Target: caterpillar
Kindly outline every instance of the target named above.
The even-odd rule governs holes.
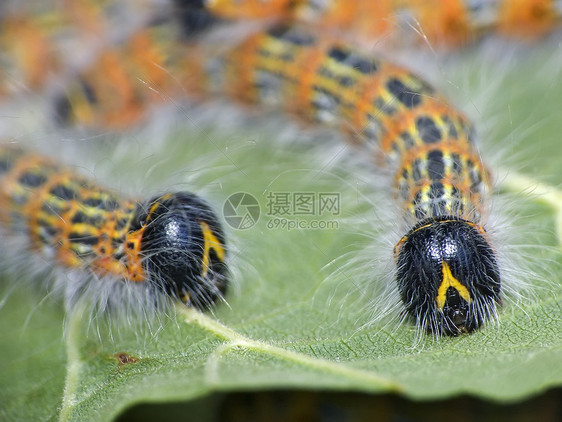
[[[440,7],[431,7],[422,2],[413,1],[395,2],[377,2],[363,1],[346,3],[336,0],[323,4],[308,1],[290,2],[279,0],[269,2],[265,8],[263,2],[221,0],[205,2],[172,2],[156,12],[154,7],[145,6],[147,17],[141,20],[140,28],[129,30],[130,34],[102,48],[89,63],[78,67],[70,78],[66,75],[63,90],[57,90],[53,108],[56,122],[65,124],[122,129],[143,120],[149,107],[171,96],[175,97],[182,87],[173,83],[173,74],[181,78],[190,62],[184,63],[182,57],[191,55],[189,39],[185,39],[191,28],[199,24],[198,10],[208,11],[212,17],[253,18],[268,16],[284,17],[288,19],[318,22],[318,26],[341,27],[347,31],[365,26],[372,30],[378,27],[371,22],[389,22],[385,17],[394,11],[411,8],[420,16],[429,15],[420,24],[427,34],[441,33],[440,37],[456,44],[478,30],[464,21],[480,22],[479,14],[494,16],[500,28],[512,28],[538,35],[553,27],[562,8],[552,1],[526,0],[517,8],[512,2],[476,4],[453,0]],[[21,73],[26,86],[36,89],[44,84],[49,73],[60,74],[65,60],[55,53],[53,27],[62,26],[84,37],[102,33],[104,29],[111,26],[108,22],[112,2],[98,4],[82,0],[46,13],[37,12],[40,17],[25,19],[18,12],[3,19],[0,42],[16,70],[11,73]],[[436,12],[443,16],[444,23],[434,17]],[[449,29],[460,33],[444,34]],[[377,35],[369,33],[367,40]],[[429,36],[430,41],[438,36]],[[126,3],[120,7],[127,9]],[[214,21],[202,19],[207,23]]]
[[[301,27],[281,25],[251,36],[223,56],[210,58],[206,53],[194,59],[191,70],[199,63],[199,71],[194,73],[189,90],[206,90],[216,93],[226,93],[244,102],[265,104],[280,107],[304,120],[340,128],[356,142],[369,146],[374,151],[378,161],[385,164],[394,175],[395,196],[403,211],[404,220],[411,228],[395,247],[396,282],[406,310],[420,328],[438,335],[456,335],[475,330],[497,315],[497,306],[501,301],[501,281],[496,256],[483,224],[491,188],[491,176],[481,160],[476,146],[474,129],[470,122],[423,80],[402,68],[362,53],[341,42],[319,37]]]
[[[123,42],[153,19],[158,19],[159,13],[152,2],[140,4],[136,2],[106,0],[98,2],[89,0],[63,0],[55,4],[31,2],[7,3],[0,6],[0,60],[2,67],[0,74],[0,95],[7,96],[26,90],[40,91],[46,88],[47,84],[57,79],[67,79],[74,74],[88,68],[99,54],[103,57],[98,60],[107,62],[114,59],[108,59],[109,52],[114,45]],[[115,80],[123,69],[103,74],[113,78],[114,85],[125,82],[127,77]],[[168,8],[164,8],[161,14],[166,15]]]
[[[23,237],[26,249],[37,252],[55,264],[68,269],[75,269],[111,283],[126,284],[127,290],[156,304],[158,292],[180,300],[187,305],[203,309],[209,308],[225,294],[228,278],[225,239],[220,223],[209,205],[195,194],[185,192],[167,193],[142,201],[121,198],[114,192],[97,186],[91,181],[46,157],[15,146],[1,145],[0,150],[0,224],[4,238]],[[105,303],[95,304],[102,309],[113,306],[111,295]]]
[[[94,63],[79,72],[54,99],[55,120],[61,125],[79,125],[93,127],[107,127],[119,129],[127,128],[143,119],[149,106],[159,103],[170,94],[170,74],[175,65],[169,58],[173,57],[172,39],[165,36],[160,43],[153,32],[170,29],[170,27],[148,28],[137,32],[124,43],[104,50]]]
[[[155,103],[179,87],[170,85],[170,76],[181,63],[181,55],[189,55],[189,50],[177,46],[183,41],[182,36],[201,25],[207,27],[215,16],[232,19],[273,17],[310,23],[320,27],[339,28],[348,32],[364,32],[367,40],[383,36],[396,29],[392,16],[412,16],[431,43],[463,44],[494,26],[502,33],[538,38],[554,28],[560,19],[562,7],[556,0],[530,0],[479,2],[452,0],[445,2],[424,2],[412,0],[373,2],[368,0],[352,2],[333,0],[328,2],[273,0],[266,2],[252,0],[172,1],[159,6],[148,1],[140,7],[124,2],[96,2],[82,0],[66,1],[59,7],[20,6],[7,9],[0,21],[0,42],[5,67],[0,94],[14,91],[6,86],[13,85],[12,75],[19,75],[21,85],[36,90],[44,86],[50,75],[60,74],[68,67],[79,73],[58,97],[55,106],[57,120],[65,123],[124,128],[139,121],[144,117],[147,105]],[[91,63],[78,66],[60,52],[65,50],[57,42],[59,32],[67,32],[66,37],[81,39],[83,45],[95,51],[91,38],[117,39],[101,50]],[[135,14],[140,15],[134,24],[122,25],[131,36],[112,36],[113,15],[123,18]],[[201,17],[200,11],[207,13],[208,17]],[[151,21],[160,23],[146,27]]]
[[[157,103],[170,94],[171,71],[174,67],[176,46],[182,37],[182,26],[179,21],[170,19],[170,7],[157,12],[147,5],[142,13],[135,7],[135,13],[127,13],[134,4],[107,1],[100,4],[86,0],[65,2],[59,7],[27,11],[17,9],[0,17],[0,59],[5,65],[0,83],[0,95],[8,96],[18,92],[18,86],[37,92],[44,91],[53,104],[53,117],[58,124],[124,129],[142,120],[149,106]],[[110,16],[113,12],[120,17],[130,15],[141,15],[128,24],[122,23],[116,31]],[[88,57],[80,57],[84,51],[88,51]]]
[[[50,73],[55,73],[60,69],[60,65],[49,41],[47,27],[39,22],[38,18],[34,19],[23,15],[15,13],[9,16],[3,16],[0,20],[0,45],[2,49],[0,56],[2,67],[0,71],[0,97],[5,97],[18,89],[12,86],[20,84],[29,89],[37,90],[43,87]]]
[[[439,1],[405,0],[385,0],[381,1],[359,0],[351,2],[342,0],[319,1],[315,0],[271,0],[266,2],[254,0],[235,1],[231,0],[198,0],[187,2],[193,8],[201,8],[216,16],[228,19],[241,19],[271,17],[305,22],[326,28],[336,28],[361,35],[367,39],[378,37],[391,37],[394,41],[404,37],[402,27],[412,25],[418,26],[430,42],[455,46],[466,44],[486,33],[495,30],[502,35],[518,38],[531,39],[541,37],[554,29],[561,19],[562,5],[558,0],[508,0],[486,1],[454,0]],[[186,3],[182,1],[176,1],[180,4]]]
[[[409,228],[395,246],[396,282],[407,312],[421,329],[440,335],[455,335],[473,331],[497,316],[497,306],[502,302],[502,291],[496,255],[484,227],[491,186],[491,176],[479,157],[472,124],[428,84],[407,70],[362,53],[346,44],[296,26],[278,25],[265,32],[255,34],[225,54],[210,54],[195,44],[183,47],[188,54],[172,64],[167,60],[174,59],[174,42],[161,44],[144,29],[128,41],[100,56],[102,65],[107,56],[108,64],[96,70],[83,72],[77,80],[78,93],[63,97],[57,107],[66,121],[73,112],[77,121],[91,121],[88,113],[101,116],[96,125],[128,125],[139,117],[146,106],[146,97],[125,83],[116,83],[126,78],[103,77],[114,71],[122,76],[130,75],[132,71],[148,72],[142,61],[158,69],[167,69],[179,78],[188,93],[205,95],[209,92],[227,94],[243,102],[281,107],[305,121],[338,127],[354,141],[368,146],[376,152],[376,159],[394,173],[394,189],[397,201],[403,210],[404,225]],[[111,94],[125,105],[115,106],[102,92]],[[112,91],[115,86],[128,91],[116,97]]]

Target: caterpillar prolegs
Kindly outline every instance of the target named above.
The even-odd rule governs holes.
[[[0,145],[0,220],[4,240],[23,236],[26,248],[40,253],[47,259],[61,266],[87,273],[92,277],[102,277],[109,283],[126,283],[133,296],[140,291],[139,297],[155,298],[153,304],[158,302],[154,295],[159,292],[178,299],[188,305],[206,309],[225,294],[228,280],[225,239],[220,223],[209,205],[196,195],[185,192],[167,193],[142,201],[125,199],[45,157],[14,146]],[[111,305],[111,296],[106,303],[95,304],[101,308]]]
[[[403,211],[404,220],[413,228],[395,246],[396,282],[407,311],[420,327],[435,334],[455,335],[472,331],[496,316],[496,305],[501,302],[501,281],[495,253],[482,224],[491,187],[490,175],[482,162],[474,141],[474,130],[469,121],[420,78],[399,67],[362,53],[343,43],[322,38],[302,27],[283,25],[251,36],[226,54],[213,57],[208,51],[193,59],[192,70],[199,66],[188,86],[193,90],[227,93],[244,102],[265,104],[280,107],[304,120],[341,128],[358,142],[376,151],[377,160],[387,166],[394,175],[395,196]]]

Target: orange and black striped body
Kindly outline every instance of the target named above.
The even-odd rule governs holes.
[[[413,18],[419,22],[419,27],[431,41],[452,45],[458,45],[473,41],[483,35],[490,32],[513,38],[533,40],[541,37],[554,30],[559,26],[562,16],[562,2],[558,0],[504,0],[482,1],[458,0],[436,1],[408,0],[406,8]]]
[[[24,87],[28,90],[42,90],[46,82],[50,77],[63,71],[69,66],[67,54],[82,53],[83,48],[91,48],[92,41],[106,33],[108,29],[107,14],[112,1],[72,0],[64,0],[60,2],[35,2],[25,1],[4,4],[0,10],[0,59],[2,63],[2,80],[0,80],[0,92],[13,92]],[[77,51],[64,51],[71,47],[65,45],[69,42],[81,44]]]
[[[167,99],[171,95],[169,86],[173,81],[174,58],[178,43],[168,32],[174,32],[171,23],[154,27],[149,27],[139,30],[123,43],[104,49],[91,64],[78,72],[56,99],[55,104],[56,117],[59,123],[98,127],[125,128],[138,122],[143,118],[150,107]]]
[[[62,0],[54,2],[22,2],[0,6],[0,94],[7,94],[23,90],[42,91],[51,79],[60,84],[76,78],[77,82],[66,88],[70,91],[78,91],[75,85],[82,84],[82,95],[102,109],[95,112],[87,110],[83,105],[78,105],[79,117],[89,124],[97,120],[108,125],[117,125],[133,120],[138,113],[139,98],[143,95],[133,81],[140,79],[148,84],[161,82],[161,75],[154,81],[157,72],[163,75],[166,64],[160,60],[162,55],[155,44],[161,43],[161,36],[148,29],[144,30],[150,23],[170,13],[170,8],[154,8],[150,1],[140,5],[134,1],[94,0]],[[74,94],[73,101],[80,103],[80,94]],[[166,56],[172,55],[172,51],[166,51]],[[98,120],[96,114],[101,116]]]
[[[49,21],[51,17],[45,16],[39,18],[17,14],[0,18],[0,64],[0,98],[19,91],[22,87],[35,90],[42,88],[49,76],[60,69],[60,61],[51,40],[52,32]],[[54,26],[60,26],[57,21]]]
[[[353,1],[339,0],[316,1],[312,0],[271,0],[267,1],[245,0],[198,0],[194,1],[177,2],[204,8],[210,13],[228,19],[250,19],[260,17],[276,18],[304,22],[323,28],[337,29],[361,35],[365,38],[383,37],[397,40],[404,37],[405,27],[411,26],[420,31],[432,42],[454,46],[469,43],[487,33],[494,32],[511,37],[531,39],[538,38],[555,29],[560,22],[562,15],[562,2],[558,0],[498,0],[482,1],[460,0],[357,0]]]
[[[490,188],[490,179],[474,144],[472,126],[466,118],[441,97],[423,80],[402,68],[372,57],[340,43],[321,40],[312,33],[297,27],[280,26],[269,31],[252,36],[222,59],[200,57],[204,65],[198,75],[206,75],[207,88],[218,93],[226,92],[241,101],[279,106],[304,120],[334,126],[351,135],[354,139],[376,148],[395,172],[395,186],[401,206],[410,213],[412,223],[424,218],[450,214],[478,220],[482,212],[481,205]],[[193,90],[205,85],[193,80]]]
[[[315,34],[300,27],[277,26],[270,30],[252,36],[221,57],[210,57],[204,54],[197,58],[200,66],[197,81],[190,81],[193,89],[205,87],[211,92],[226,93],[242,101],[280,107],[306,121],[337,127],[377,152],[377,158],[394,172],[394,193],[404,212],[405,221],[415,228],[399,242],[396,248],[398,283],[406,308],[422,327],[438,334],[457,334],[474,330],[487,320],[495,316],[495,304],[499,300],[500,284],[496,261],[481,223],[490,190],[490,177],[481,160],[474,142],[474,131],[468,120],[420,78],[401,68],[363,53],[338,41],[318,38]],[[430,242],[431,246],[419,247],[424,242]],[[457,254],[450,254],[452,244]]]
[[[482,1],[460,0],[386,0],[380,1],[360,0],[353,2],[342,0],[330,0],[319,5],[313,1],[304,0],[295,10],[295,16],[312,23],[318,22],[320,26],[336,27],[357,33],[367,38],[378,37],[404,38],[405,27],[411,25],[431,42],[443,45],[456,46],[470,43],[488,33],[496,33],[505,36],[523,39],[535,39],[543,36],[557,27],[562,17],[562,3],[558,0],[502,0]]]
[[[224,237],[220,224],[207,204],[194,195],[186,193],[165,194],[146,201],[123,200],[112,191],[98,187],[91,181],[41,155],[26,152],[18,148],[2,146],[0,150],[0,221],[6,235],[17,234],[27,239],[29,248],[41,253],[61,266],[89,271],[99,276],[108,276],[128,282],[146,284],[180,298],[185,302],[200,307],[209,306],[224,293],[226,286],[226,273]]]

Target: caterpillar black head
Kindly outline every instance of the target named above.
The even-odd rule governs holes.
[[[201,199],[191,193],[175,193],[156,197],[139,206],[132,229],[140,229],[141,234],[140,252],[142,256],[144,269],[148,280],[158,288],[181,299],[185,304],[201,308],[208,308],[219,298],[224,295],[227,284],[227,275],[225,239],[219,222],[211,208]]]
[[[394,250],[397,261],[397,282],[401,297],[409,314],[416,319],[417,324],[422,328],[439,335],[457,335],[474,331],[496,314],[496,304],[500,302],[500,275],[494,252],[487,240],[483,228],[471,222],[454,217],[428,218],[415,226],[400,241]]]

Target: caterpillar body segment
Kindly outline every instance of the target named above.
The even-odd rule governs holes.
[[[44,91],[51,100],[54,117],[59,124],[122,129],[142,120],[151,105],[157,104],[170,95],[170,87],[173,83],[174,61],[186,52],[179,47],[181,28],[172,20],[164,18],[154,24],[142,26],[112,41],[112,34],[96,35],[94,27],[102,28],[108,23],[101,12],[97,15],[92,12],[82,14],[78,5],[95,7],[94,5],[71,2],[73,6],[69,10],[52,10],[53,28],[41,22],[49,19],[47,15],[21,17],[9,16],[0,22],[0,45],[5,47],[0,52],[0,60],[7,63],[0,71],[0,94],[14,91],[12,79],[27,90]],[[92,52],[82,60],[72,63],[72,58],[86,52]],[[62,46],[66,43],[73,44],[65,56]],[[80,22],[85,19],[89,22]]]
[[[226,93],[245,102],[279,106],[305,120],[337,127],[353,135],[356,139],[381,151],[389,165],[396,171],[396,187],[400,200],[416,221],[425,217],[438,216],[444,212],[455,213],[467,218],[473,218],[481,213],[481,199],[487,195],[490,188],[489,174],[482,164],[474,142],[473,129],[469,121],[424,81],[407,70],[368,55],[335,41],[320,40],[315,34],[300,27],[277,26],[271,30],[252,36],[222,58],[199,58],[203,64],[198,74],[206,80],[193,79],[187,90],[196,90],[206,86],[211,92]],[[430,202],[440,203],[443,196],[447,197],[445,207],[429,206]],[[444,187],[435,186],[431,194],[426,190],[437,183]],[[435,194],[443,189],[449,193]]]
[[[496,315],[496,305],[500,300],[500,277],[495,255],[482,225],[491,188],[491,178],[481,159],[474,141],[474,129],[466,117],[452,106],[427,83],[410,72],[336,41],[318,38],[315,33],[298,26],[281,25],[252,36],[221,57],[214,57],[204,54],[198,58],[200,69],[195,74],[204,79],[191,80],[193,89],[205,87],[211,92],[226,93],[245,102],[280,107],[306,121],[337,127],[376,152],[379,159],[395,174],[393,191],[403,211],[405,222],[412,228],[399,242],[395,249],[397,284],[407,311],[422,329],[438,334],[454,335],[475,330]]]
[[[558,0],[500,0],[488,1],[448,0],[444,2],[433,0],[429,1],[411,0],[411,13],[413,18],[419,20],[419,26],[428,37],[432,41],[455,45],[466,44],[486,33],[493,32],[509,37],[532,40],[542,37],[551,31],[557,28],[562,17],[562,3]]]
[[[78,72],[57,95],[54,101],[57,123],[97,127],[125,128],[141,120],[151,106],[163,101],[170,94],[170,87],[173,82],[174,59],[178,44],[169,33],[176,30],[170,25],[148,26],[138,31],[123,43],[106,49],[88,66]]]
[[[89,272],[115,283],[133,283],[155,292],[159,291],[180,299],[187,304],[202,308],[209,307],[225,293],[227,281],[225,238],[220,224],[210,207],[201,199],[190,193],[170,193],[158,196],[146,201],[124,200],[111,191],[99,187],[89,180],[41,155],[30,153],[16,147],[0,146],[0,222],[6,235],[19,235],[27,239],[28,247],[63,267]]]
[[[190,2],[217,16],[229,19],[268,17],[304,22],[323,28],[342,30],[360,35],[365,39],[382,38],[390,38],[395,41],[412,38],[404,35],[414,29],[433,43],[455,46],[469,43],[487,33],[495,32],[505,36],[526,39],[540,38],[557,27],[562,17],[562,3],[558,0],[494,0],[484,1],[462,0],[357,0],[352,2],[344,0],[328,0],[324,1],[306,0],[272,0],[265,2],[250,0],[239,1],[233,0],[205,0]]]
[[[35,90],[43,87],[51,73],[57,72],[60,67],[60,60],[49,37],[50,33],[46,24],[37,19],[30,18],[25,16],[16,15],[0,19],[0,61],[2,65],[0,69],[0,97],[19,91],[19,84]]]
[[[131,65],[141,61],[147,62],[154,59],[152,48],[147,43],[160,44],[162,36],[151,33],[147,42],[147,32],[142,29],[155,21],[169,17],[171,7],[156,7],[156,2],[149,0],[145,2],[105,0],[101,1],[85,0],[64,0],[53,2],[42,2],[24,1],[5,6],[0,11],[0,78],[0,94],[25,90],[41,91],[51,87],[47,82],[64,83],[78,74],[89,74],[97,65],[100,69],[100,78],[106,77],[113,83],[114,97],[125,94],[119,89],[127,77],[129,80],[144,76],[129,72],[116,82],[117,75],[125,69],[131,71]],[[122,52],[128,65],[119,63],[114,69],[112,61],[120,61],[109,57]],[[121,50],[134,50],[118,52],[120,45],[128,45]],[[154,67],[161,63],[156,59]]]
[[[3,65],[5,76],[2,86],[6,90],[11,78],[28,89],[37,90],[42,89],[49,78],[62,71],[69,65],[65,50],[69,48],[64,44],[69,41],[82,43],[82,48],[87,46],[91,48],[94,37],[101,37],[107,32],[106,11],[112,2],[107,1],[97,2],[86,0],[69,1],[64,0],[60,3],[50,2],[16,2],[5,4],[0,12],[0,55]]]

